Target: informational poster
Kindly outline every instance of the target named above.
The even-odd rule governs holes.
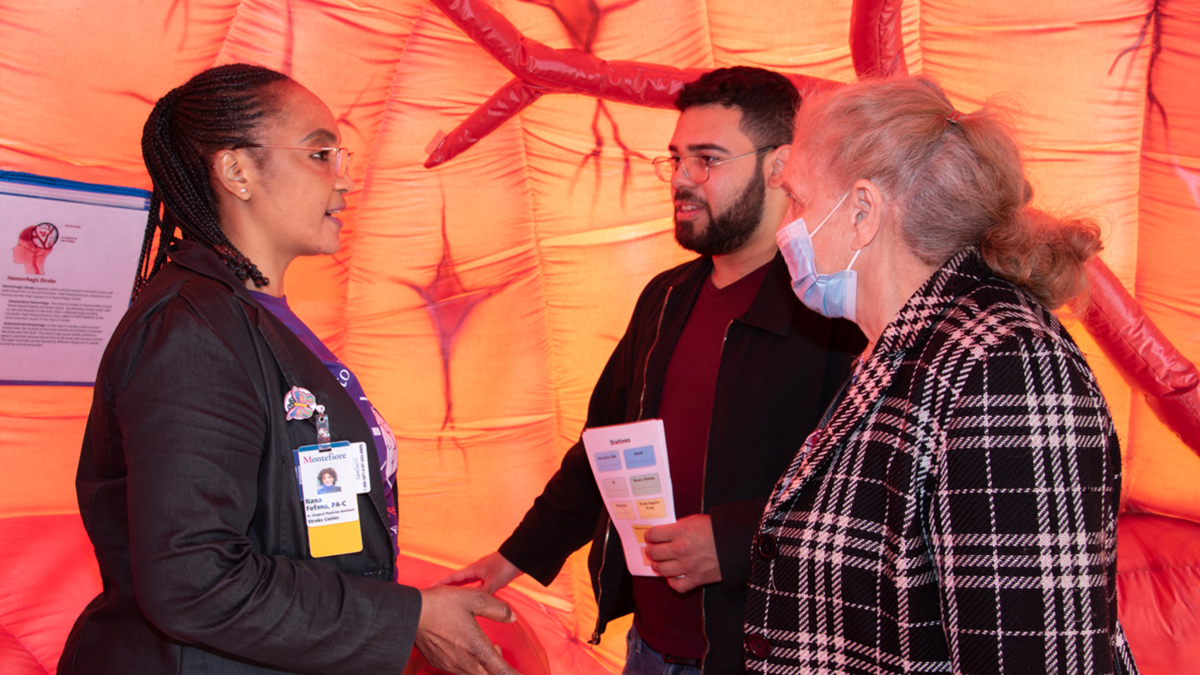
[[[656,419],[624,424],[586,429],[582,435],[583,443],[610,517],[621,539],[630,574],[641,576],[656,576],[645,553],[645,532],[652,527],[675,522],[674,500],[663,424],[661,420]]]
[[[143,190],[90,184],[10,172],[0,172],[0,241],[12,251],[0,264],[0,384],[93,385],[104,348],[129,303],[149,207],[149,193]]]

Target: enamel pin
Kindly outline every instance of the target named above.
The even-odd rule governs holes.
[[[322,449],[327,449],[331,440],[328,418],[325,414],[325,407],[316,403],[315,397],[309,390],[295,386],[285,395],[285,407],[287,420],[307,420],[316,415],[315,422],[317,430],[318,443]]]
[[[315,396],[306,389],[299,387],[292,387],[285,397],[285,408],[288,420],[302,420],[309,419],[316,412],[322,412],[323,406],[317,406]]]

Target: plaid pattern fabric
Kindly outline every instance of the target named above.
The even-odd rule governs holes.
[[[932,276],[885,330],[874,353],[858,365],[845,390],[776,486],[760,526],[746,612],[747,670],[757,673],[1136,673],[1116,612],[1116,524],[1120,475],[1120,449],[1107,406],[1081,353],[1053,315],[1010,284],[993,277],[975,252],[965,250]]]

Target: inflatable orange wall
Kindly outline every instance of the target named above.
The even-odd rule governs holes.
[[[663,155],[677,115],[672,110],[578,94],[532,95],[516,113],[458,156],[427,170],[423,165],[442,139],[515,76],[447,15],[462,2],[414,0],[0,0],[0,169],[149,189],[140,156],[140,130],[154,100],[198,71],[221,62],[251,61],[287,72],[330,104],[355,155],[355,182],[339,254],[293,264],[287,283],[291,305],[357,374],[400,441],[401,550],[418,565],[458,567],[495,548],[513,528],[581,430],[588,394],[644,283],[655,273],[691,257],[673,242],[669,194],[646,159]],[[1100,0],[911,0],[875,4],[899,13],[899,42],[908,71],[936,77],[959,109],[974,110],[987,101],[1010,112],[1020,130],[1040,208],[1096,216],[1106,227],[1105,263],[1187,362],[1200,358],[1200,97],[1200,1]],[[747,64],[837,81],[853,80],[850,0],[490,0],[489,4],[530,40],[573,54],[687,70]],[[88,548],[63,549],[38,523],[64,523],[64,536],[79,537],[73,480],[91,389],[79,387],[0,387],[0,449],[10,481],[0,493],[0,558],[8,600],[0,604],[0,671],[7,653],[31,673],[52,671],[71,620],[95,589],[94,573],[53,567],[85,565]],[[1120,430],[1125,466],[1125,509],[1200,522],[1200,459],[1129,385],[1080,322],[1068,323],[1100,379]],[[582,551],[548,589],[522,578],[510,593],[538,615],[534,629],[554,671],[617,671],[623,659],[624,624],[612,625],[599,648],[584,648],[596,616]],[[80,601],[61,587],[76,582]]]

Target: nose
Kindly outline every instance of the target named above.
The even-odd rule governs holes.
[[[354,190],[355,184],[349,170],[343,176],[339,177],[335,180],[334,189],[341,192],[348,192]]]
[[[670,183],[673,188],[677,189],[681,187],[693,187],[699,184],[690,179],[686,174],[682,161],[675,166]]]

